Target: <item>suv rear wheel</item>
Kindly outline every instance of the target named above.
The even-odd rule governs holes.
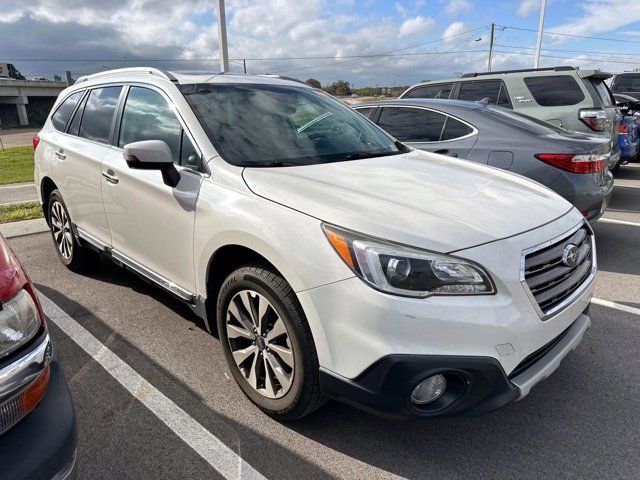
[[[319,387],[319,366],[313,338],[301,307],[290,285],[278,274],[267,267],[256,265],[249,265],[238,269],[229,275],[223,284],[218,297],[217,312],[217,323],[219,335],[227,362],[236,381],[247,397],[268,415],[281,420],[293,420],[303,417],[321,406],[325,402]]]
[[[79,272],[86,271],[93,267],[99,259],[99,254],[91,249],[81,246],[73,233],[69,213],[58,189],[51,191],[48,204],[48,213],[49,225],[59,258],[66,267],[73,271]]]

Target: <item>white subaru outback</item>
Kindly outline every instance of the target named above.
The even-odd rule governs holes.
[[[36,140],[35,179],[60,260],[74,271],[92,267],[101,253],[188,303],[203,319],[207,329],[218,333],[232,374],[243,392],[266,413],[281,419],[298,419],[320,406],[326,398],[335,398],[390,417],[424,417],[483,414],[525,396],[535,384],[547,377],[579,342],[590,323],[588,312],[596,270],[594,235],[580,213],[555,193],[524,178],[492,168],[408,148],[329,95],[300,82],[271,76],[175,74],[149,68],[115,70],[82,78],[62,93]]]

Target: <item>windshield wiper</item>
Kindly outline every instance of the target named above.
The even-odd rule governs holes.
[[[346,155],[345,160],[352,160],[363,159],[395,155],[402,153],[404,151],[400,150],[398,151],[374,152],[360,151],[362,152],[353,152]]]
[[[303,164],[293,162],[279,161],[270,161],[272,162],[268,162],[261,164],[256,165],[253,167],[262,168],[264,167],[269,168],[278,167],[299,166]]]

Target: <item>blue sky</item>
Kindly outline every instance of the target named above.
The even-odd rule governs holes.
[[[343,78],[357,85],[406,85],[420,80],[452,77],[462,72],[486,70],[490,22],[497,24],[494,69],[525,68],[532,66],[536,35],[538,23],[540,0],[503,1],[499,0],[421,0],[399,1],[367,0],[227,0],[227,14],[232,70],[240,71],[245,57],[249,73],[277,73],[303,78],[316,77],[324,84]],[[47,76],[71,70],[77,75],[120,66],[151,65],[174,69],[217,69],[218,44],[213,0],[32,0],[0,0],[0,61],[10,61],[29,76]],[[616,71],[632,70],[640,65],[640,2],[614,0],[600,1],[548,0],[545,31],[611,39],[616,41],[545,35],[542,66],[565,64]]]

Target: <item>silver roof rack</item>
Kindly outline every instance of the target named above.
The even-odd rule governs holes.
[[[115,75],[130,74],[140,74],[157,75],[173,82],[177,81],[175,77],[171,73],[161,69],[148,67],[131,67],[127,68],[123,68],[105,71],[79,77],[76,81],[76,84],[90,80],[107,77]]]

